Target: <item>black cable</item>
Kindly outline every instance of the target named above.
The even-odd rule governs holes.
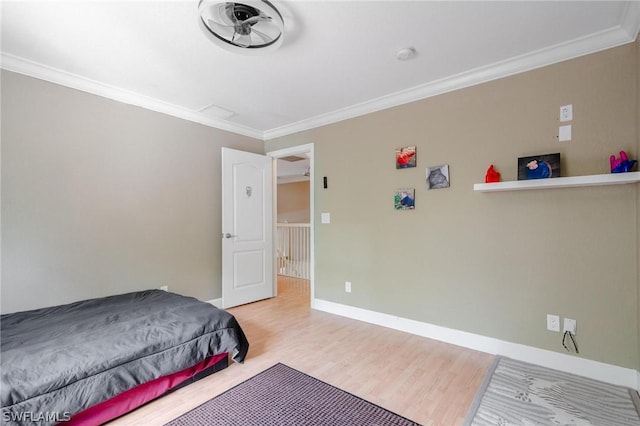
[[[569,347],[567,347],[566,343],[565,343],[567,335],[568,334],[572,342],[575,349],[575,351],[578,355],[579,351],[577,345],[577,344],[572,333],[568,330],[566,331],[565,331],[563,336],[562,343],[563,346],[569,353],[570,351]]]
[[[573,343],[576,353],[579,353],[578,349],[577,344],[572,333],[570,332],[569,331],[569,335]]]

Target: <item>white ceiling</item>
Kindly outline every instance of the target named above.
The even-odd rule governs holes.
[[[640,2],[547,1],[543,2],[377,1],[273,1],[285,19],[284,45],[266,56],[248,56],[226,52],[209,41],[198,26],[197,1],[1,1],[1,56],[3,68],[259,139],[268,139],[353,117],[634,41],[640,26]],[[394,52],[410,45],[419,52],[413,60],[397,61]]]

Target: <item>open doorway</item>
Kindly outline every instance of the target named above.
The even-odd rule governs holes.
[[[274,170],[277,177],[274,186],[274,250],[273,257],[275,262],[276,282],[285,280],[289,282],[297,280],[303,285],[307,285],[309,293],[309,302],[314,298],[314,210],[313,205],[314,179],[313,170],[314,166],[313,149],[313,143],[270,152],[266,154],[274,158]]]

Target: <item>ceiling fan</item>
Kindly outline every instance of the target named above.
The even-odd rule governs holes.
[[[268,0],[242,0],[242,3],[216,0],[200,0],[198,7],[200,18],[199,22],[201,27],[210,40],[229,51],[247,53],[261,53],[277,49],[282,43],[283,39],[284,21],[278,10]]]

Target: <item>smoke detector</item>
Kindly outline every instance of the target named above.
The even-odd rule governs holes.
[[[401,61],[405,61],[409,60],[413,58],[417,55],[417,50],[413,47],[407,47],[399,49],[396,53],[396,58]]]

